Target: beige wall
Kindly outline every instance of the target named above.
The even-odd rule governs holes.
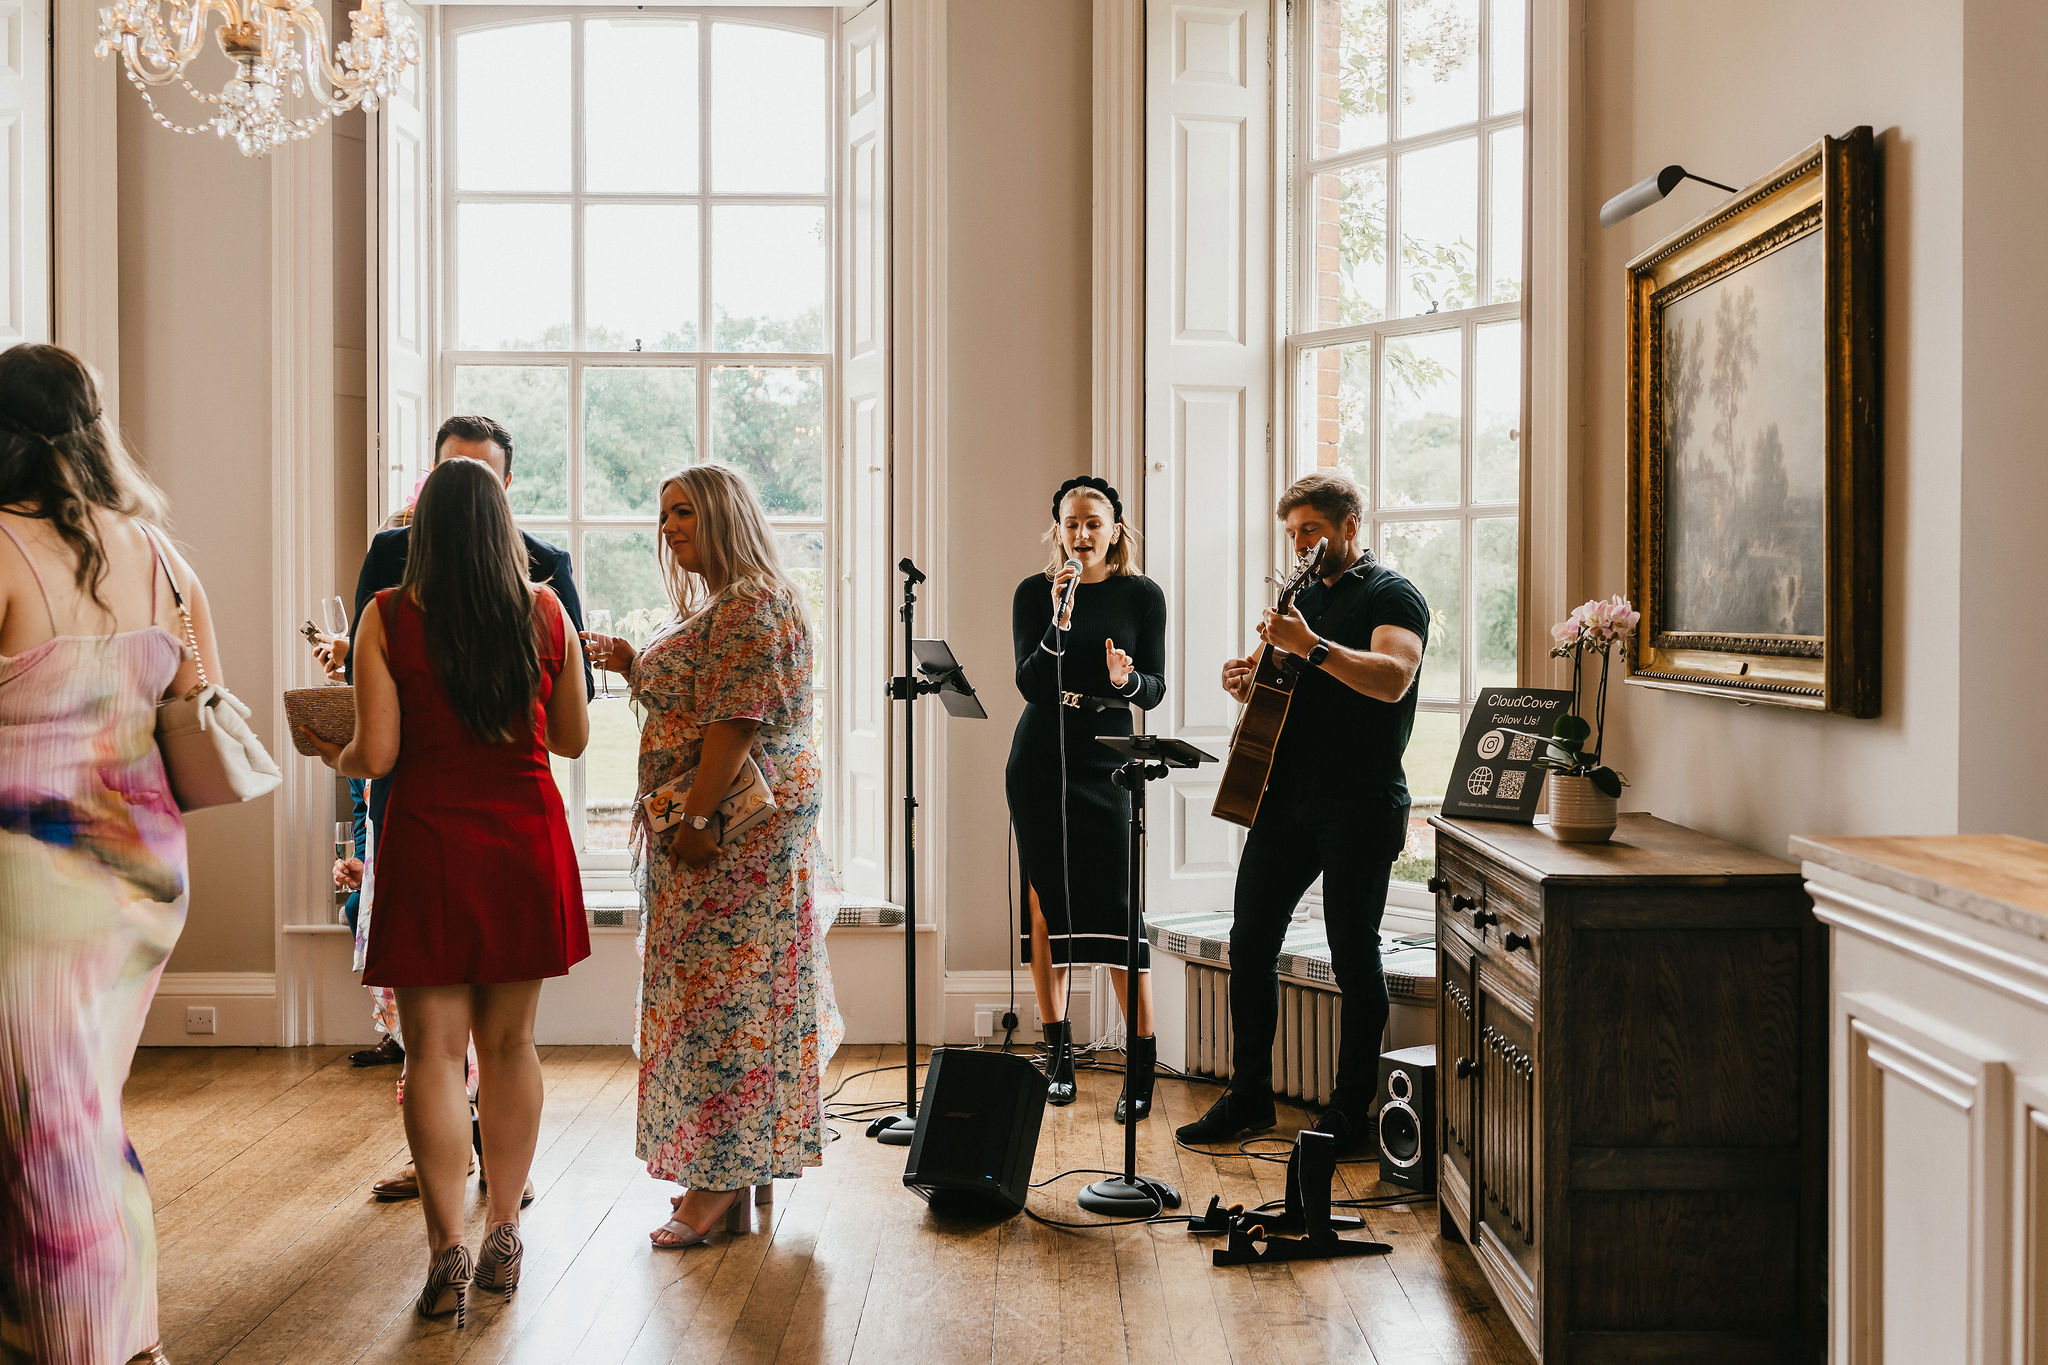
[[[1739,186],[1824,136],[1867,122],[1876,130],[1883,164],[1885,545],[1883,715],[1869,722],[1626,687],[1610,698],[1611,761],[1634,781],[1623,807],[1650,811],[1782,856],[1791,833],[1943,832],[1959,828],[1959,795],[1973,769],[1957,759],[1967,670],[1958,666],[1965,557],[2006,553],[1964,546],[1965,405],[1965,60],[1958,6],[1911,0],[1866,0],[1851,23],[1830,0],[1727,0],[1711,5],[1588,0],[1584,107],[1588,260],[1583,385],[1584,581],[1572,600],[1625,590],[1624,262],[1712,206],[1720,192],[1693,183],[1613,230],[1594,219],[1602,199],[1669,162]],[[2014,812],[1989,812],[1966,822],[1976,827],[2023,827]],[[1972,652],[1993,647],[2004,631],[1971,623]],[[1984,459],[2003,472],[2024,448],[2016,444]],[[2015,481],[2004,473],[1986,481],[1996,490]]]
[[[991,715],[987,722],[948,721],[947,966],[953,970],[996,970],[1010,962],[1005,875],[1008,832],[1002,773],[1021,705],[1015,683],[1009,612],[1016,584],[1045,561],[1039,535],[1050,522],[1049,498],[1060,481],[1090,466],[1091,51],[1091,6],[1088,0],[1034,0],[1027,6],[974,0],[949,6],[950,259],[949,264],[949,630]]]
[[[124,86],[119,103],[121,411],[125,432],[171,502],[174,533],[206,588],[219,635],[225,681],[256,708],[258,731],[275,754],[280,749],[269,727],[269,699],[273,696],[271,579],[269,162],[242,157],[214,137],[177,137],[153,125],[140,99]],[[273,970],[273,801],[197,813],[190,820],[192,909],[169,969],[180,973]]]

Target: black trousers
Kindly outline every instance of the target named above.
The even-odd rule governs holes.
[[[1232,1087],[1255,1091],[1272,1088],[1271,1051],[1278,1019],[1278,955],[1297,903],[1319,874],[1323,879],[1324,912],[1334,975],[1344,1001],[1334,1105],[1362,1120],[1375,1094],[1380,1046],[1390,1008],[1380,960],[1378,934],[1385,907],[1391,869],[1405,842],[1409,805],[1281,797],[1269,792],[1247,838],[1237,872],[1230,950],[1230,1001],[1234,1034]]]

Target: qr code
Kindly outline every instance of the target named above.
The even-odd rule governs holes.
[[[1518,735],[1511,740],[1509,759],[1516,762],[1528,762],[1534,758],[1538,738],[1533,735]]]
[[[1512,769],[1501,772],[1497,790],[1498,797],[1504,800],[1518,800],[1522,795],[1527,774],[1524,770]]]

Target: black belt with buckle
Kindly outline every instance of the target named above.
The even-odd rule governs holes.
[[[1109,698],[1092,696],[1077,692],[1067,691],[1060,694],[1061,705],[1068,707],[1096,711],[1104,711],[1112,709],[1129,709],[1129,700],[1124,698]]]

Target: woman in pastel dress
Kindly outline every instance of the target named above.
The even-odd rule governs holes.
[[[645,883],[638,1046],[641,1063],[636,1152],[653,1176],[685,1185],[669,1220],[651,1234],[656,1247],[700,1244],[724,1217],[729,1230],[745,1230],[750,1199],[766,1200],[774,1178],[793,1178],[821,1162],[825,1139],[820,1078],[844,1030],[834,1008],[823,948],[828,878],[817,831],[821,772],[812,737],[813,634],[801,593],[784,569],[762,503],[740,470],[704,462],[669,477],[660,487],[661,562],[678,619],[638,652],[622,638],[585,634],[593,662],[627,676],[644,716],[638,781],[643,795],[697,769],[679,824],[643,839]],[[777,812],[721,848],[716,807],[751,753],[772,788]]]
[[[153,735],[157,702],[196,687],[200,670],[186,646],[167,577],[185,594],[208,678],[223,679],[206,595],[188,565],[150,532],[164,522],[164,499],[129,459],[102,412],[95,379],[75,355],[54,346],[19,344],[0,354],[0,817],[0,1361],[64,1365],[160,1361],[155,1228],[146,1174],[123,1128],[121,1096],[150,1001],[187,911],[186,836]]]

